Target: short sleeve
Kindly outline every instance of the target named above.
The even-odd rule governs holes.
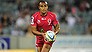
[[[57,19],[56,20],[56,16],[57,15],[53,14],[53,25],[58,24],[59,23]]]
[[[32,16],[31,19],[31,26],[36,26],[36,21],[34,16]]]

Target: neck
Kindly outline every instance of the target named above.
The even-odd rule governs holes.
[[[47,15],[47,11],[46,13],[41,13],[42,16],[46,16]]]

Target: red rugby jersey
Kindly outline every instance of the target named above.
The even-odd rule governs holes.
[[[31,24],[32,26],[36,26],[38,31],[41,32],[41,31],[45,32],[49,30],[52,30],[52,26],[55,24],[58,24],[58,22],[56,18],[56,15],[53,13],[49,11],[48,11],[46,16],[41,16],[40,12],[36,12],[36,13],[32,15],[31,20]]]

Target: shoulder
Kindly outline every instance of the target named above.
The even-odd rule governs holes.
[[[48,11],[48,14],[52,17],[56,17],[56,14],[53,12]]]
[[[53,12],[48,11],[48,14],[53,17],[56,17],[56,14]]]
[[[31,16],[36,17],[41,13],[37,12],[36,12]]]

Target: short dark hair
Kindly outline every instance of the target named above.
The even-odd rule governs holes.
[[[39,1],[38,6],[40,3],[44,3],[49,4],[45,1]]]

